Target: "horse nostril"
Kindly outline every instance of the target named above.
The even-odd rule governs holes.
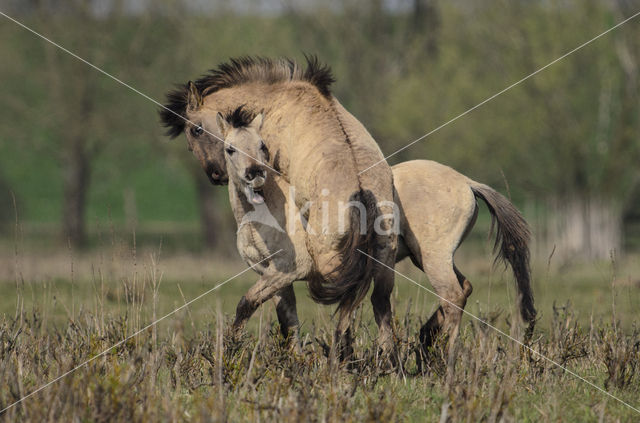
[[[261,167],[257,166],[253,166],[249,168],[245,171],[245,176],[248,181],[252,181],[258,176],[265,178],[266,173],[265,172]]]

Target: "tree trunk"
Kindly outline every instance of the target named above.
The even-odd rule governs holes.
[[[212,250],[216,247],[218,238],[217,234],[220,224],[216,208],[216,204],[213,190],[216,189],[208,181],[201,171],[193,172],[194,181],[196,188],[198,207],[200,215],[201,229],[204,246],[208,249]]]
[[[437,0],[413,0],[413,7],[412,32],[422,33],[426,34],[425,47],[425,52],[428,58],[433,59],[437,57],[438,53],[438,40],[441,24],[441,20],[438,7]]]
[[[547,242],[550,248],[555,247],[555,254],[563,263],[572,260],[609,259],[614,254],[620,254],[622,242],[622,214],[621,209],[614,200],[606,199],[599,197],[575,195],[555,201],[550,207],[551,216],[547,225]]]
[[[87,239],[85,229],[85,214],[87,190],[89,186],[90,168],[88,161],[88,155],[82,140],[74,140],[68,152],[65,162],[64,178],[63,229],[65,238],[69,241],[72,246],[77,248],[85,246]]]

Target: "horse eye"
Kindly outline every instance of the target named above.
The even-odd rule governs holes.
[[[226,150],[227,154],[229,154],[231,156],[236,150],[232,147],[227,147]]]
[[[261,141],[260,150],[263,152],[265,160],[267,160],[267,162],[270,158],[269,150],[268,149],[264,142],[265,141]]]
[[[203,134],[204,131],[202,127],[200,126],[193,126],[191,129],[191,133],[194,137],[198,137]]]

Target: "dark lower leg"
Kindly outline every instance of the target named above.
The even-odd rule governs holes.
[[[427,349],[433,346],[442,329],[445,319],[444,312],[441,305],[432,315],[426,323],[422,327],[420,330],[419,339],[425,353],[426,353]]]
[[[294,281],[282,276],[269,278],[263,277],[258,280],[241,299],[236,308],[236,317],[233,326],[233,330],[237,332],[241,331],[244,327],[247,321],[261,304],[273,297],[278,291],[290,285]]]
[[[350,327],[351,319],[350,314],[346,312],[341,312],[339,316],[337,328],[334,334],[333,344],[329,354],[330,362],[335,364],[338,357],[342,361],[349,360],[353,355],[352,339]]]
[[[473,290],[472,286],[469,280],[454,266],[454,271],[465,296],[467,298],[470,296]]]
[[[463,292],[461,297],[453,301],[441,298],[441,304],[428,320],[422,327],[420,331],[420,341],[423,349],[423,353],[427,353],[428,349],[434,346],[434,345],[444,328],[447,344],[450,345],[454,342],[457,336],[464,307],[466,303],[466,299],[472,291],[471,285],[465,278]]]
[[[380,346],[385,350],[390,350],[393,344],[392,312],[390,298],[394,284],[393,274],[391,270],[384,268],[374,277],[374,288],[371,297],[371,301],[373,308],[375,320],[379,329],[378,341]]]
[[[448,353],[448,361],[453,360],[453,347],[458,334],[461,318],[466,301],[472,291],[471,283],[466,278],[454,265],[452,271],[427,273],[430,280],[434,287],[436,292],[440,299],[440,306],[422,327],[419,334],[420,350],[416,352],[419,359],[430,354],[432,349],[440,337],[446,342],[446,349]],[[440,262],[437,260],[424,258],[423,262]],[[421,368],[420,360],[417,365]]]
[[[352,342],[353,344],[352,332],[349,326],[340,336],[336,332],[337,344],[337,351],[339,355],[341,361],[345,361],[350,360],[353,356],[354,352]]]
[[[299,322],[297,314],[296,300],[294,290],[292,284],[282,289],[273,297],[276,304],[276,311],[280,325],[280,329],[282,334],[285,339],[293,338],[297,337]]]
[[[255,303],[250,302],[244,295],[239,302],[236,308],[236,316],[233,325],[233,329],[235,332],[239,332],[243,329],[246,322],[253,314],[259,305]]]

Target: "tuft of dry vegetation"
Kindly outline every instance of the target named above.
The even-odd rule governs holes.
[[[355,360],[337,367],[329,365],[322,347],[332,330],[332,325],[312,324],[303,337],[303,348],[298,352],[290,348],[280,334],[276,322],[260,320],[257,333],[248,333],[240,340],[228,335],[229,319],[220,314],[206,329],[185,333],[189,318],[187,313],[177,317],[166,331],[147,330],[2,413],[2,421],[141,421],[438,421],[519,421],[584,420],[626,421],[638,418],[637,412],[591,387],[556,366],[503,337],[475,320],[463,325],[457,348],[455,369],[446,366],[441,347],[432,350],[420,372],[416,365],[416,337],[421,323],[408,305],[397,322],[401,370],[390,374],[378,361],[373,336],[359,311],[355,319]],[[65,324],[48,327],[37,310],[3,318],[0,325],[0,407],[6,407],[133,333],[132,316],[106,317],[83,312]],[[538,333],[531,347],[636,407],[640,393],[640,330],[624,334],[612,324],[586,328],[576,324],[569,306],[557,307],[547,333]],[[499,312],[481,317],[495,325],[502,316]]]
[[[354,359],[336,366],[329,363],[327,353],[334,327],[330,307],[314,306],[301,286],[297,288],[301,323],[301,348],[293,348],[281,336],[272,304],[266,304],[253,317],[243,338],[230,337],[230,324],[237,300],[256,278],[249,271],[217,291],[133,337],[126,339],[243,268],[236,263],[189,255],[162,255],[122,244],[85,255],[64,253],[28,255],[18,248],[13,256],[4,253],[5,272],[0,279],[5,294],[0,300],[0,409],[12,406],[0,414],[0,421],[172,422],[229,421],[443,421],[637,421],[640,392],[640,330],[636,323],[638,294],[633,284],[619,277],[612,282],[602,263],[587,275],[587,267],[537,270],[536,295],[541,318],[530,345],[535,354],[475,319],[465,318],[456,346],[454,366],[448,365],[441,341],[423,357],[418,347],[418,331],[437,305],[434,297],[397,277],[393,298],[399,367],[390,372],[387,361],[378,356],[375,340],[377,333],[368,301],[353,315]],[[474,292],[466,310],[521,340],[516,310],[506,306],[512,281],[493,271],[486,260],[461,260],[474,278]],[[613,395],[614,399],[542,357],[547,357]],[[428,282],[408,264],[398,269],[428,287]],[[616,274],[634,274],[636,261],[613,263],[623,269]],[[47,386],[52,381],[79,366],[76,370]]]

